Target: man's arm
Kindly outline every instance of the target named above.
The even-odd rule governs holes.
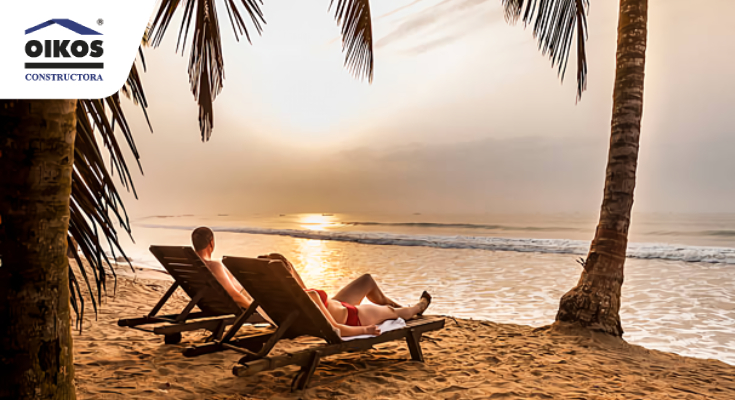
[[[208,267],[217,280],[238,305],[243,308],[249,307],[252,301],[241,293],[234,284],[230,276],[224,266],[221,262],[211,260],[206,262],[207,267]]]
[[[242,293],[243,289],[244,289],[240,283],[234,276],[230,270],[225,267],[223,269],[227,275],[230,281],[237,292]]]

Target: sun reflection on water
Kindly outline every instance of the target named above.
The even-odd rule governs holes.
[[[340,262],[339,251],[334,249],[330,244],[323,240],[305,239],[301,239],[296,242],[298,247],[296,261],[297,268],[307,286],[326,290],[332,294],[337,287],[341,279],[343,279]]]
[[[304,214],[299,216],[299,223],[302,228],[312,230],[323,231],[329,228],[339,226],[339,221],[335,216],[331,214]]]

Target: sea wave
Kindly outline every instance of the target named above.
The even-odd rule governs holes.
[[[350,226],[374,226],[397,227],[435,228],[448,229],[467,229],[490,230],[521,231],[572,231],[578,229],[567,227],[536,227],[530,226],[522,227],[503,225],[493,225],[466,223],[447,223],[425,222],[377,222],[367,221],[365,222],[344,222],[343,225]]]
[[[341,241],[372,245],[417,246],[450,249],[474,249],[498,251],[532,252],[586,255],[589,248],[589,241],[561,239],[536,239],[463,236],[415,235],[373,232],[340,232],[288,229],[277,229],[253,227],[212,227],[212,231],[235,233],[286,236],[305,239]],[[735,248],[691,246],[650,243],[628,243],[627,256],[633,258],[675,260],[679,261],[735,264]],[[192,230],[195,226],[178,226],[145,224],[141,226],[149,228]]]
[[[705,231],[704,233],[709,236],[733,237],[735,237],[735,230],[711,230],[709,231]]]
[[[648,232],[647,235],[668,236],[684,236],[715,237],[735,237],[735,230],[707,230],[705,231],[656,231]]]
[[[191,217],[194,215],[192,214],[183,214],[181,215],[156,215],[148,216],[140,218],[140,220],[155,219],[177,218],[186,217]],[[222,214],[220,215],[225,215],[226,217],[226,214]]]

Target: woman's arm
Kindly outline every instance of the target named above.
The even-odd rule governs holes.
[[[295,269],[290,261],[286,259],[286,257],[278,253],[272,253],[263,256],[259,256],[259,258],[265,258],[282,261],[291,274],[297,282],[303,289],[307,289],[303,281],[298,273]]]
[[[366,326],[357,326],[359,327],[345,325],[337,323],[336,321],[323,303],[317,292],[312,290],[307,290],[306,292],[312,300],[319,308],[333,327],[341,337],[355,336],[364,334],[379,335],[380,333],[379,329],[374,325]]]

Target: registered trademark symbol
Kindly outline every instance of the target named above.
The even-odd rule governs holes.
[[[100,18],[101,19],[97,19],[97,21],[96,21],[99,26],[100,24],[100,26],[104,24],[104,20]]]

